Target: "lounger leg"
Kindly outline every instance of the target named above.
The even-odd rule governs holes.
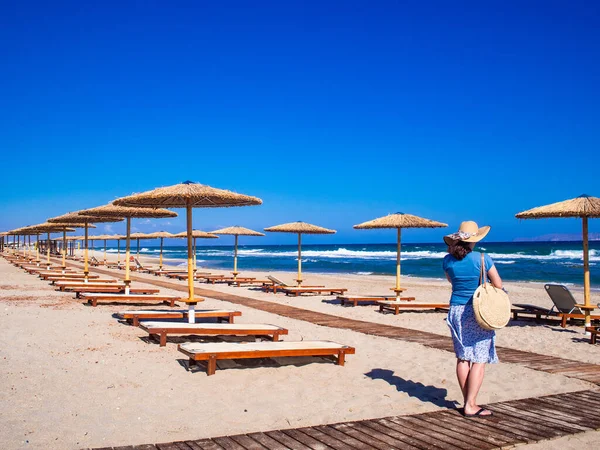
[[[216,355],[210,355],[208,360],[207,363],[207,374],[208,376],[213,375],[215,374],[216,368]]]
[[[228,318],[228,323],[232,324],[233,322],[234,324],[234,318],[233,314],[230,314]]]
[[[395,305],[394,308],[395,309],[394,314],[397,315],[399,314],[399,306],[397,305]]]
[[[562,328],[566,328],[567,324],[567,319],[569,318],[565,315],[562,315],[561,326]]]
[[[166,346],[167,336],[166,331],[161,331],[160,336],[160,346],[162,347]]]
[[[139,316],[135,315],[134,315],[132,319],[132,325],[136,327],[139,326]]]
[[[280,340],[279,335],[279,333],[274,333],[272,337],[272,340],[275,342]]]
[[[95,297],[92,301],[92,306],[95,307],[97,306],[97,300]]]
[[[341,366],[344,366],[345,362],[345,352],[342,350],[338,352],[337,364]]]
[[[597,334],[596,332],[592,332],[590,336],[590,344],[596,344],[597,340]]]

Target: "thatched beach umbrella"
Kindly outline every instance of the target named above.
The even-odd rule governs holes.
[[[210,239],[219,238],[216,235],[206,232],[199,230],[192,230],[193,245],[192,249],[193,255],[193,269],[195,273],[197,269],[196,240],[200,238],[201,239]],[[185,231],[180,233],[174,234],[173,237],[178,238],[187,238],[187,231]]]
[[[131,218],[160,218],[177,217],[176,213],[165,209],[155,208],[142,208],[118,206],[111,204],[102,206],[81,211],[78,213],[83,216],[88,215],[99,215],[106,218],[117,217],[126,218],[126,259],[125,278],[124,282],[126,286],[125,293],[128,295],[130,291],[130,250],[131,228]]]
[[[84,237],[84,283],[88,282],[89,269],[88,246],[88,231],[91,225],[89,224],[98,223],[120,222],[124,218],[120,217],[84,216],[78,214],[78,212],[72,212],[49,219],[48,222],[53,223],[76,224],[75,226],[79,227],[83,219]]]
[[[395,213],[356,225],[352,228],[359,229],[382,229],[397,228],[397,247],[396,270],[396,284],[394,289],[397,299],[403,290],[400,285],[401,263],[401,232],[402,228],[432,228],[447,227],[447,224],[404,213]]]
[[[192,240],[192,208],[197,207],[206,207],[210,208],[258,205],[262,204],[262,200],[258,198],[191,182],[186,182],[168,187],[164,187],[118,199],[113,204],[124,206],[180,208],[186,208],[188,260],[188,302],[191,308],[188,315],[190,324],[195,321],[195,314],[194,310],[196,302],[194,296]]]
[[[250,229],[239,226],[230,227],[219,229],[211,232],[211,234],[222,235],[235,235],[234,246],[234,263],[233,274],[235,280],[239,273],[237,270],[238,248],[238,238],[240,235],[245,236],[265,236],[264,234]]]
[[[38,236],[38,240],[37,261],[39,264],[39,234],[43,232],[47,232],[47,247],[46,251],[47,255],[47,265],[50,266],[50,233],[55,232],[63,232],[63,238],[67,237],[66,236],[66,232],[70,232],[74,231],[74,228],[70,228],[71,225],[63,223],[50,223],[46,222],[46,223],[39,224],[27,227],[21,230]],[[63,253],[63,263],[62,265],[63,273],[66,268],[66,257]]]
[[[159,266],[159,270],[162,270],[163,264],[163,244],[164,238],[173,238],[176,236],[171,233],[164,231],[158,231],[160,232],[150,233],[146,237],[153,239],[160,239],[160,247]]]
[[[585,327],[591,326],[590,315],[590,311],[594,309],[591,305],[591,290],[589,264],[588,218],[600,218],[600,198],[594,197],[587,195],[582,195],[576,198],[538,207],[516,214],[515,218],[524,219],[565,218],[582,218],[582,224],[583,255],[584,281],[584,303],[583,308],[585,315]]]
[[[301,247],[301,238],[302,234],[332,234],[336,233],[336,230],[329,229],[299,221],[300,222],[287,223],[266,228],[263,230],[270,232],[276,232],[293,233],[298,235],[298,272],[297,285],[300,286],[302,282],[301,270],[302,266]]]

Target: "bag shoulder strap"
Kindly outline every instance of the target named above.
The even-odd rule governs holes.
[[[487,287],[487,278],[486,274],[485,265],[484,253],[481,253],[481,265],[480,270],[479,285],[483,285],[482,284],[486,287]]]

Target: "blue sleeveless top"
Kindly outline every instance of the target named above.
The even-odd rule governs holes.
[[[443,269],[450,278],[452,286],[452,295],[450,301],[450,305],[464,305],[472,302],[473,294],[479,285],[479,281],[481,265],[481,253],[472,251],[461,260],[457,260],[454,256],[448,254],[444,257],[443,264]],[[486,274],[495,265],[489,255],[485,254],[484,258]]]

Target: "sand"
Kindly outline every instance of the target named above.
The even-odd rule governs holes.
[[[240,310],[239,323],[268,323],[289,329],[285,341],[330,340],[356,347],[356,355],[349,355],[344,368],[322,358],[270,360],[222,363],[214,376],[207,377],[203,370],[186,371],[186,357],[177,351],[174,338],[162,349],[141,330],[118,322],[112,314],[131,307],[109,305],[92,308],[73,298],[72,294],[54,291],[53,287],[0,259],[0,372],[3,381],[0,393],[0,449],[26,448],[55,449],[126,445],[191,439],[431,411],[454,406],[462,399],[454,374],[454,354],[406,342],[325,327],[209,298],[199,307]],[[479,401],[487,403],[598,387],[586,382],[503,363],[489,366]],[[375,306],[343,307],[320,296],[295,298],[263,293],[254,289],[212,285],[208,288],[347,317],[429,331],[448,336],[443,313],[404,313],[398,316],[377,313]],[[511,326],[498,333],[498,345],[600,363],[600,347],[587,345],[579,327],[556,327],[533,325]],[[391,277],[306,274],[307,283],[349,287],[352,293],[388,294],[387,287],[393,285]],[[405,279],[407,289],[421,301],[447,301],[449,285],[433,280]],[[528,303],[547,305],[539,285],[509,284],[512,297]],[[578,446],[600,442],[599,432],[577,435]],[[292,281],[294,274],[279,273],[280,277]],[[177,291],[162,289],[163,294],[181,295]]]

